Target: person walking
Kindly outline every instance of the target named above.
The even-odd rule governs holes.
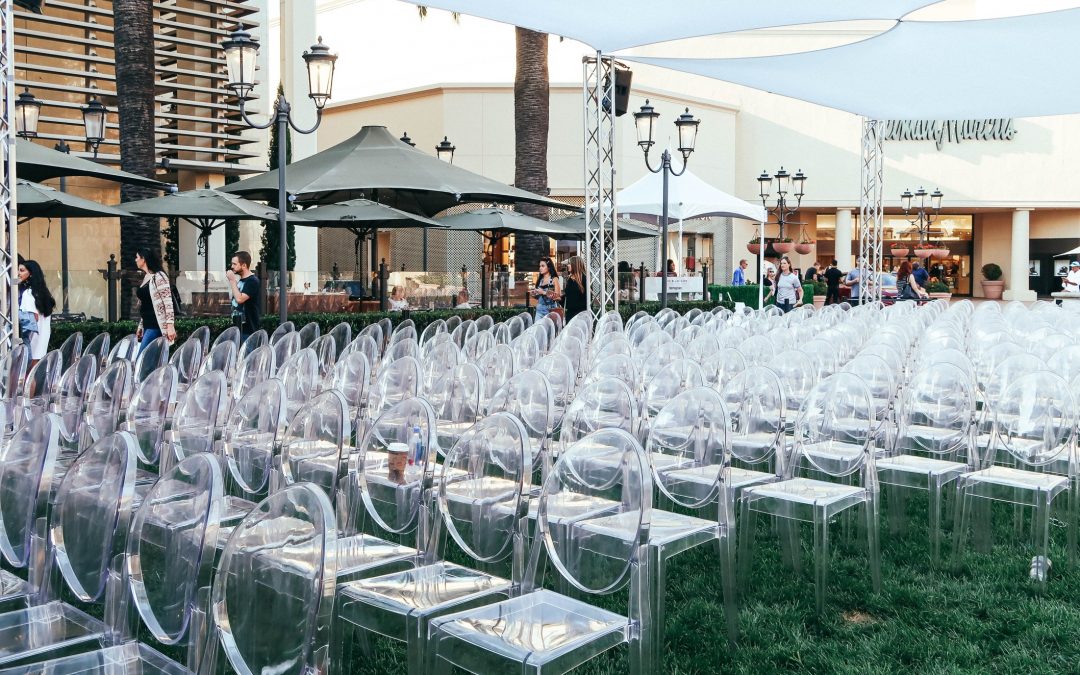
[[[774,288],[775,292],[776,304],[785,314],[789,312],[802,301],[802,285],[800,277],[793,269],[790,259],[785,256],[780,261],[780,274],[776,281]]]
[[[840,298],[839,287],[841,280],[844,276],[843,272],[838,269],[838,261],[834,259],[824,272],[827,289],[825,304],[840,304]]]
[[[41,266],[34,260],[26,260],[18,266],[20,302],[19,309],[20,314],[32,315],[36,330],[29,334],[30,360],[29,367],[31,368],[46,355],[51,334],[51,316],[57,304],[46,284]]]
[[[544,257],[538,262],[538,271],[534,289],[530,293],[536,298],[537,302],[534,319],[539,320],[558,307],[558,301],[562,296],[559,278],[554,264],[550,258]]]
[[[261,281],[250,269],[252,258],[248,251],[237,251],[231,258],[230,269],[226,273],[226,278],[229,284],[232,307],[231,313],[233,324],[240,328],[242,341],[260,329],[262,312],[261,301]]]
[[[171,286],[168,277],[163,270],[159,252],[147,249],[137,251],[135,257],[136,266],[145,274],[136,294],[140,302],[140,322],[136,332],[136,337],[140,342],[140,352],[153,340],[164,335],[171,344],[176,338],[175,319]]]
[[[738,265],[733,272],[732,285],[737,286],[742,286],[746,285],[746,273],[745,271],[748,267],[748,261],[745,259],[741,259]]]
[[[587,278],[585,274],[584,265],[580,256],[572,256],[568,262],[568,275],[563,297],[564,301],[564,317],[567,322],[586,309]]]

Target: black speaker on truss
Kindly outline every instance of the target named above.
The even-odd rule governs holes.
[[[632,76],[632,71],[618,64],[615,64],[615,82],[614,87],[615,109],[614,113],[616,117],[624,115],[628,110]],[[605,96],[603,103],[603,108],[606,112],[610,110],[610,103]],[[608,83],[605,80],[605,90]]]

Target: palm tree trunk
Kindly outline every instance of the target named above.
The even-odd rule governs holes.
[[[514,90],[515,120],[515,186],[545,196],[548,190],[547,159],[549,122],[548,34],[517,27],[516,32],[516,70]],[[540,258],[548,255],[548,237],[541,235],[516,235],[516,267],[518,271],[535,271]],[[518,211],[547,220],[548,207],[518,203]]]
[[[116,76],[122,94],[116,98],[118,102],[121,169],[147,177],[154,177],[156,160],[154,127],[155,107],[154,91],[155,71],[153,19],[153,4],[147,0],[113,0]],[[121,218],[120,264],[123,270],[134,270],[134,255],[140,250],[161,252],[161,234],[160,219],[151,217]],[[123,318],[133,317],[134,293],[141,276],[138,271],[122,274],[120,310]],[[158,196],[158,191],[152,188],[124,184],[121,188],[121,201],[126,202]]]

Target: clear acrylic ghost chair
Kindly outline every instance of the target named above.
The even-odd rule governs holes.
[[[462,317],[458,315],[453,316],[445,320],[445,325],[447,333],[452,333],[462,322]]]
[[[113,345],[106,358],[106,364],[110,364],[117,360],[126,360],[134,363],[138,354],[140,344],[134,334],[129,334]]]
[[[81,426],[77,448],[80,452],[105,436],[116,431],[120,422],[120,417],[132,387],[132,363],[121,359],[110,364],[91,386],[85,407],[84,420]]]
[[[534,333],[526,332],[515,339],[509,346],[513,355],[515,366],[515,371],[519,371],[531,368],[542,355],[544,351]]]
[[[755,335],[748,338],[740,344],[737,348],[743,355],[748,365],[766,365],[772,358],[776,351],[771,341],[765,335]]]
[[[301,349],[310,347],[321,335],[321,330],[317,322],[310,322],[303,326],[298,332],[300,339],[300,347]]]
[[[269,340],[265,329],[260,329],[243,341],[239,348],[237,355],[237,363],[241,361],[257,349],[268,344]]]
[[[549,451],[550,439],[554,430],[553,395],[550,384],[543,374],[534,370],[526,370],[515,375],[494,394],[489,405],[488,413],[506,412],[512,414],[521,422],[528,437],[532,455],[530,459],[533,468],[541,471],[541,476],[545,478],[551,467],[552,459]]]
[[[656,628],[654,640],[659,656],[663,647],[665,566],[667,559],[690,548],[716,540],[720,557],[719,579],[722,590],[729,640],[733,645],[737,637],[734,492],[730,485],[730,454],[727,440],[728,416],[719,393],[709,387],[696,387],[680,393],[669,401],[657,414],[645,446],[655,482],[662,496],[680,508],[702,513],[707,520],[671,513],[654,508],[650,518],[652,529],[650,545],[651,564],[655,565],[653,584],[653,615]]]
[[[286,388],[288,414],[289,419],[317,393],[320,382],[318,358],[314,351],[309,348],[296,352],[283,364],[279,366],[275,378],[283,382]]]
[[[153,371],[169,362],[169,340],[163,336],[152,341],[138,353],[133,372],[134,383],[139,383]]]
[[[547,379],[552,391],[552,402],[553,428],[559,428],[566,407],[572,399],[575,391],[576,379],[573,363],[564,353],[552,352],[543,357],[532,368],[543,374]]]
[[[376,323],[365,326],[356,337],[366,336],[374,340],[379,349],[380,357],[389,336],[383,332],[382,321]]]
[[[480,356],[475,362],[484,376],[484,390],[485,396],[490,396],[507,381],[511,378],[516,371],[512,351],[507,345],[497,345]]]
[[[821,382],[810,392],[795,423],[795,447],[788,479],[744,489],[740,499],[740,563],[743,567],[742,577],[748,584],[755,530],[755,518],[759,512],[791,523],[806,522],[813,526],[816,605],[819,614],[823,611],[826,597],[829,559],[829,522],[847,509],[862,506],[865,512],[870,571],[874,592],[880,591],[880,556],[878,540],[878,488],[872,434],[874,428],[873,407],[869,391],[858,377],[849,373],[838,373]],[[820,476],[842,482],[801,477],[796,476],[803,462]],[[792,560],[798,567],[799,549],[794,547]],[[790,528],[788,535],[798,532]]]
[[[567,408],[564,414],[559,441],[560,448],[565,448],[593,431],[606,428],[621,429],[631,434],[636,432],[637,412],[637,401],[629,388],[623,381],[613,378],[603,378],[582,386],[574,400]]]
[[[639,437],[647,437],[653,419],[661,409],[682,392],[705,384],[700,367],[695,361],[685,358],[674,361],[661,370],[646,384],[642,400],[642,419]]]
[[[167,364],[152,372],[149,376],[136,386],[126,408],[126,412],[121,429],[132,434],[138,442],[138,457],[141,462],[148,465],[157,465],[161,447],[172,412],[178,391],[178,375],[174,366]]]
[[[316,353],[318,362],[320,383],[326,382],[329,378],[337,358],[337,343],[331,335],[324,335],[314,341],[310,348]]]
[[[875,409],[875,417],[878,421],[880,430],[875,436],[879,449],[888,449],[893,446],[889,435],[894,429],[896,423],[894,417],[893,411],[900,384],[896,379],[897,370],[878,356],[861,353],[845,365],[842,371],[852,373],[860,377],[870,390]]]
[[[586,363],[588,352],[583,341],[565,332],[560,334],[555,346],[553,353],[560,353],[566,355],[571,361],[576,374],[583,374],[583,369]]]
[[[291,332],[284,335],[276,342],[270,342],[275,355],[274,361],[278,368],[288,361],[291,356],[300,350],[300,338],[298,333]]]
[[[391,342],[383,356],[383,363],[390,363],[404,357],[419,358],[419,346],[416,338],[405,338],[403,339]]]
[[[506,327],[508,341],[507,343],[511,342],[524,333],[527,327],[525,320],[521,315],[518,315],[510,318],[503,323]],[[531,322],[531,315],[526,315],[529,319]]]
[[[498,347],[493,335],[488,332],[480,332],[466,341],[465,346],[462,351],[465,359],[470,362],[478,363],[482,361],[487,354]],[[505,351],[496,352],[500,355],[495,360],[509,356],[511,369],[513,364],[512,356],[508,349]]]
[[[426,358],[420,360],[420,394],[427,396],[434,396],[445,388],[455,368],[461,361],[460,350],[450,341],[438,344],[430,350]]]
[[[446,344],[451,345],[460,353],[460,349],[448,333],[437,333],[420,346],[418,353],[418,357],[422,362],[428,360],[433,352]]]
[[[57,392],[62,373],[62,357],[59,351],[54,350],[47,353],[30,371],[23,386],[21,395],[16,413],[17,417],[15,421],[16,426],[21,425],[23,421],[33,416],[43,414],[49,410]]]
[[[274,348],[268,344],[254,350],[239,362],[230,383],[230,394],[231,404],[234,405],[254,387],[261,382],[272,378],[275,372],[275,357]]]
[[[352,328],[350,324],[346,322],[341,322],[333,327],[327,334],[334,339],[336,347],[336,352],[339,356],[352,340]]]
[[[226,342],[230,342],[234,344],[238,350],[240,349],[242,336],[239,326],[230,326],[224,330],[214,339],[212,343],[208,343],[209,333],[209,329],[205,334],[206,341],[204,343],[204,353],[209,354],[212,349]],[[199,335],[200,339],[205,336]]]
[[[639,370],[640,386],[644,387],[657,374],[676,361],[686,358],[685,348],[673,341],[659,345],[655,350],[647,354],[643,358],[639,355],[638,359],[641,364]]]
[[[1080,344],[1073,344],[1059,350],[1047,359],[1047,369],[1062,376],[1067,381],[1071,382],[1080,376]]]
[[[446,377],[444,385],[437,390],[428,391],[424,396],[435,412],[438,443],[440,450],[450,448],[462,434],[474,424],[483,415],[483,377],[478,367],[474,364],[464,363],[456,366]]]
[[[11,569],[27,569],[26,581],[7,570],[0,570],[0,601],[6,606],[9,600],[25,599],[30,605],[42,601],[45,567],[39,563],[47,556],[47,520],[59,453],[60,419],[55,415],[42,414],[28,420],[4,446],[0,454],[0,547],[4,560]]]
[[[719,352],[721,351],[720,343],[716,336],[710,333],[703,333],[695,338],[686,345],[686,352],[688,357],[693,359],[701,364],[705,364]]]
[[[107,436],[84,452],[68,469],[53,496],[48,518],[48,554],[41,559],[32,558],[29,565],[44,564],[44,572],[30,571],[30,577],[44,579],[38,600],[26,608],[0,614],[0,631],[5,637],[0,653],[0,667],[19,662],[39,661],[62,653],[80,652],[98,648],[111,639],[110,626],[118,625],[125,590],[121,584],[125,542],[135,497],[136,460],[134,439],[128,434],[122,432]],[[89,605],[104,601],[108,610],[104,622],[59,599],[61,581],[76,601]]]
[[[419,394],[420,376],[420,364],[412,357],[405,357],[385,366],[378,374],[370,395],[368,405],[368,419],[374,419],[378,417],[389,407],[404,400],[415,397]]]
[[[986,382],[980,385],[978,392],[981,398],[982,409],[978,415],[975,448],[984,461],[992,462],[996,459],[992,455],[1002,449],[999,445],[995,445],[994,427],[995,423],[1000,424],[1007,421],[1001,417],[1009,414],[998,411],[998,404],[1005,391],[1009,389],[1015,381],[1031,373],[1046,370],[1046,365],[1042,360],[1029,353],[1023,353],[1008,357],[995,368]]]
[[[444,321],[440,319],[437,319],[426,326],[420,335],[418,342],[422,346],[429,340],[437,334],[446,333],[448,332]]]
[[[233,672],[243,675],[274,672],[325,673],[329,671],[330,634],[338,560],[337,522],[330,499],[315,485],[297,483],[263,500],[233,531],[218,561],[211,597],[214,632],[205,672],[224,672],[219,654],[223,654]],[[266,611],[267,598],[272,598],[273,611]]]
[[[788,350],[777,353],[766,365],[776,373],[785,388],[785,396],[787,427],[788,432],[793,431],[793,422],[803,402],[816,382],[815,373],[810,364],[802,353],[796,350]]]
[[[468,333],[473,325],[473,320],[467,318],[467,320],[460,322],[450,333],[452,339],[460,348],[464,348],[465,341]]]
[[[339,361],[345,358],[352,352],[358,352],[363,354],[367,359],[370,375],[373,378],[378,371],[381,359],[381,349],[373,336],[360,333],[338,356]],[[377,329],[378,325],[372,325]]]
[[[338,504],[340,479],[346,475],[348,467],[346,449],[352,436],[351,413],[347,402],[337,390],[327,390],[307,402],[292,418],[282,436],[280,456],[280,468],[275,467],[275,475],[279,479],[271,483],[271,493],[283,485],[289,485],[300,482],[311,482],[319,486]]]
[[[566,450],[543,485],[538,508],[538,536],[534,537],[520,593],[507,600],[431,620],[428,636],[430,669],[438,673],[452,667],[472,672],[564,673],[623,643],[630,647],[630,673],[655,672],[650,662],[654,647],[649,641],[655,631],[649,611],[651,569],[649,551],[652,482],[646,456],[632,435],[610,428],[590,435]],[[548,559],[559,575],[585,596],[604,596],[630,585],[627,616],[542,588]],[[605,463],[599,474],[594,469],[597,459]],[[606,468],[613,464],[621,468],[613,474]]]
[[[726,347],[705,358],[707,359],[702,364],[702,374],[706,383],[719,391],[734,377],[748,366],[741,352],[732,347]]]
[[[60,418],[60,429],[61,445],[74,449],[78,438],[83,420],[86,401],[93,383],[97,375],[98,362],[95,358],[77,357],[75,362],[62,377],[58,387],[52,410]]]
[[[199,341],[201,345],[203,354],[208,353],[211,345],[211,332],[209,326],[200,326],[190,333],[189,339],[195,339]],[[221,332],[223,335],[228,333],[229,329]],[[219,339],[222,337],[219,334]]]
[[[730,485],[737,493],[746,487],[776,481],[786,476],[789,459],[785,430],[786,408],[783,385],[775,372],[765,366],[750,366],[731,378],[720,391],[730,418],[729,440],[733,463],[730,473]]]
[[[107,365],[106,361],[110,352],[111,342],[111,335],[106,332],[102,332],[93,338],[86,346],[81,355],[97,359],[100,371]]]
[[[621,354],[633,357],[634,351],[630,342],[620,335],[616,335],[604,340],[599,344],[595,346],[590,355],[590,366],[594,366],[602,360]]]
[[[890,522],[897,530],[906,517],[902,490],[911,489],[927,490],[929,494],[929,533],[932,562],[939,560],[944,489],[962,473],[977,468],[972,460],[976,455],[970,451],[975,411],[974,385],[964,372],[952,365],[938,364],[917,371],[906,388],[897,409],[896,430],[888,456],[877,460],[879,483],[893,487],[888,490]],[[969,462],[957,461],[961,456],[969,458]]]
[[[729,325],[724,327],[722,331],[716,335],[722,348],[737,348],[744,341],[750,337],[750,335],[746,328],[738,325]]]
[[[382,337],[382,341],[380,345],[384,352],[394,331],[394,326],[392,320],[389,318],[384,318],[378,321],[377,325],[380,330],[380,333]]]
[[[533,326],[539,331],[543,331],[546,337],[545,344],[545,354],[550,350],[559,332],[559,327],[556,323],[557,315],[551,315],[550,320],[547,315]]]
[[[639,361],[630,355],[622,354],[615,354],[597,362],[583,379],[582,386],[600,379],[612,377],[623,381],[632,391],[637,392],[640,388],[640,380]]]
[[[287,423],[284,385],[275,378],[257,384],[234,406],[224,427],[221,441],[216,450],[227,470],[230,496],[226,498],[226,514],[222,519],[230,522],[250,511],[255,501],[267,494],[280,437]]]
[[[388,351],[396,345],[402,342],[408,341],[412,341],[418,349],[419,343],[419,336],[410,319],[409,324],[403,323],[396,327],[390,338],[386,349]]]
[[[506,413],[496,413],[467,430],[446,454],[438,489],[438,510],[433,527],[432,542],[439,541],[442,528],[470,561],[470,567],[440,560],[437,548],[418,552],[411,569],[344,583],[339,587],[337,620],[356,628],[406,642],[409,672],[424,673],[429,622],[437,617],[477,607],[511,595],[520,584],[524,573],[526,540],[522,515],[527,509],[532,473],[528,438],[518,419]],[[506,567],[505,576],[495,576],[497,568]],[[342,654],[339,663],[351,662]]]
[[[202,366],[204,354],[202,342],[194,336],[188,339],[173,352],[168,363],[173,367],[177,375],[177,389],[182,392],[190,383],[196,379]]]
[[[430,545],[431,507],[428,491],[433,483],[435,463],[433,455],[438,452],[435,415],[430,405],[422,398],[411,398],[395,404],[382,413],[366,431],[349,457],[348,472],[348,521],[342,525],[348,535],[339,554],[342,577],[360,578],[408,567],[411,559]],[[390,443],[409,443],[417,426],[424,447],[419,461],[414,457],[401,475],[391,477],[387,461]]]
[[[1036,550],[1030,573],[1033,580],[1045,585],[1050,569],[1049,551],[1051,508],[1058,495],[1066,494],[1065,520],[1068,537],[1069,560],[1075,559],[1076,531],[1076,488],[1078,477],[1076,449],[1077,417],[1076,400],[1067,382],[1053,372],[1039,371],[1022,376],[1007,386],[998,399],[994,409],[997,446],[1002,453],[988,453],[981,469],[960,475],[957,486],[959,504],[954,535],[954,554],[956,565],[962,561],[975,500],[990,500],[1033,508],[1032,544]],[[988,539],[990,523],[980,517],[973,527],[986,531],[979,533]]]
[[[172,418],[171,428],[166,432],[160,455],[159,471],[166,472],[184,458],[193,454],[213,451],[216,430],[222,417],[221,402],[227,395],[226,375],[220,371],[212,371],[199,377],[178,399]]]
[[[352,412],[352,421],[354,434],[362,434],[370,382],[370,369],[367,358],[361,351],[353,351],[338,360],[334,367],[328,384],[328,388],[337,390],[344,396]]]
[[[220,343],[211,348],[198,373],[200,375],[216,370],[223,372],[230,377],[233,375],[236,366],[237,350],[235,343],[229,341]]]
[[[64,341],[58,349],[61,355],[61,372],[66,372],[74,363],[77,358],[81,355],[83,347],[83,335],[79,330],[70,335]]]
[[[652,354],[654,353],[662,346],[669,343],[674,344],[673,339],[666,333],[658,330],[651,333],[634,346],[634,354],[636,358],[643,362]]]

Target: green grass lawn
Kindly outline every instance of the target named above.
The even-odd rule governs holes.
[[[750,588],[740,604],[738,646],[731,651],[724,638],[724,621],[715,551],[707,546],[676,556],[668,567],[666,645],[662,673],[881,673],[904,672],[935,673],[1062,673],[1080,670],[1080,644],[1071,629],[1080,625],[1080,574],[1066,563],[1064,528],[1054,527],[1053,573],[1044,593],[1027,579],[1032,552],[1026,536],[1014,532],[1012,507],[994,507],[995,545],[991,554],[979,554],[970,549],[959,572],[950,567],[952,540],[948,532],[943,543],[944,563],[939,569],[930,565],[926,532],[926,497],[914,496],[907,502],[909,529],[902,535],[890,534],[885,516],[882,520],[882,593],[872,593],[863,539],[855,535],[842,539],[840,526],[831,529],[833,544],[827,605],[823,616],[815,615],[809,528],[802,530],[803,567],[800,575],[782,565],[776,540],[766,519],[760,519]],[[404,645],[376,639],[367,657],[357,648],[344,672],[406,673]],[[585,673],[626,673],[626,649],[609,651],[580,670]],[[624,592],[602,600],[609,609],[626,612]]]

